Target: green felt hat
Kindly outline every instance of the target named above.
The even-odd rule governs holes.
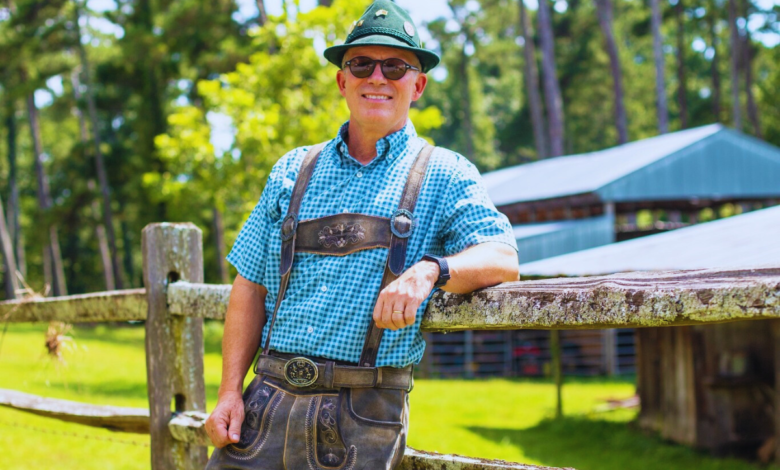
[[[407,12],[390,0],[377,0],[368,7],[359,20],[354,22],[344,44],[330,47],[324,51],[325,59],[341,68],[344,54],[351,47],[376,45],[397,48],[414,52],[420,60],[423,72],[429,71],[439,63],[440,58],[437,54],[422,47],[418,31],[411,18]]]

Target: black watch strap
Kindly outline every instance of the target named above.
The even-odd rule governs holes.
[[[439,277],[433,287],[441,287],[447,284],[451,277],[448,264],[445,258],[427,254],[422,257],[422,261],[423,260],[431,261],[437,263],[440,269]]]

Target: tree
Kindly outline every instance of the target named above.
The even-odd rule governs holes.
[[[662,21],[662,17],[660,9],[659,0],[651,0],[651,25],[653,41],[653,51],[655,70],[655,80],[656,106],[658,118],[658,129],[660,134],[664,134],[668,132],[668,112],[665,81],[665,70],[663,46],[661,30]]]
[[[740,100],[739,60],[739,56],[738,51],[740,50],[741,40],[737,22],[737,17],[736,4],[735,0],[729,0],[729,22],[731,34],[731,70],[732,104],[732,118],[734,127],[738,130],[742,130],[742,124]]]
[[[621,144],[628,142],[628,128],[627,117],[624,102],[624,95],[622,81],[622,74],[617,45],[614,38],[613,31],[613,12],[612,5],[610,0],[595,0],[600,25],[603,32],[607,50],[610,60],[614,91],[615,115],[615,119],[618,136],[618,143]]]
[[[550,137],[550,153],[552,157],[564,155],[564,139],[563,108],[561,94],[556,71],[554,39],[551,13],[547,0],[540,0],[537,16],[539,24],[539,32],[541,36],[543,81],[548,120],[548,129]]]
[[[117,246],[113,220],[113,211],[111,205],[110,188],[102,151],[97,110],[94,97],[93,85],[90,72],[90,67],[87,53],[82,41],[82,36],[79,24],[81,16],[79,12],[80,7],[77,2],[74,6],[75,19],[74,26],[76,36],[75,40],[81,65],[79,69],[83,78],[81,81],[75,74],[74,89],[77,94],[76,98],[79,102],[80,88],[82,80],[85,87],[85,96],[91,124],[94,147],[96,169],[102,202],[102,211],[104,219],[103,229],[98,228],[99,239],[104,238],[99,235],[105,232],[111,256],[111,262],[107,264],[104,259],[104,267],[108,267],[111,272],[111,277],[106,272],[106,282],[108,290],[122,289],[124,284],[119,253]],[[81,111],[78,116],[83,119]],[[86,138],[86,131],[82,137]]]
[[[709,0],[706,14],[707,28],[709,35],[710,46],[712,53],[711,64],[710,64],[712,88],[712,113],[716,122],[721,122],[721,108],[722,92],[721,79],[719,67],[719,60],[720,56],[718,51],[719,43],[720,43],[716,26],[719,20],[719,10],[717,7],[716,0]]]
[[[682,130],[688,128],[688,113],[687,92],[686,69],[685,50],[686,46],[685,37],[685,12],[683,4],[683,0],[677,0],[675,7],[675,13],[677,24],[677,67],[678,89],[678,100],[681,126]]]
[[[525,6],[524,0],[518,0],[520,15],[520,24],[523,40],[524,64],[525,77],[524,77],[530,110],[535,144],[538,158],[542,159],[547,157],[549,153],[545,132],[544,117],[541,98],[539,90],[539,76],[537,67],[532,25],[528,17]]]
[[[745,27],[741,50],[742,61],[744,69],[746,98],[747,98],[747,114],[752,126],[754,135],[762,139],[762,133],[760,123],[758,110],[753,90],[753,62],[755,54],[755,50],[751,40],[751,35],[749,29]],[[750,17],[751,8],[749,0],[742,0],[743,15],[746,20]]]

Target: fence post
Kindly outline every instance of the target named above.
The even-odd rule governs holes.
[[[156,223],[145,226],[142,236],[143,267],[148,303],[148,315],[146,323],[146,346],[147,378],[150,412],[151,456],[152,470],[200,470],[204,468],[207,460],[207,448],[174,440],[168,429],[168,424],[172,416],[172,411],[205,411],[205,389],[203,359],[204,352],[202,319],[171,315],[168,310],[167,299],[167,284],[179,280],[194,282],[203,282],[202,236],[200,229],[189,223]],[[170,410],[173,402],[175,409]]]

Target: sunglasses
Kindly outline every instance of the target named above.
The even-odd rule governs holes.
[[[368,57],[360,56],[352,59],[344,63],[344,66],[349,68],[353,76],[357,78],[365,78],[369,77],[373,74],[377,64],[381,64],[381,71],[384,77],[390,80],[398,80],[402,78],[409,69],[419,71],[420,69],[405,62],[398,58],[390,58],[382,60],[376,60]]]

